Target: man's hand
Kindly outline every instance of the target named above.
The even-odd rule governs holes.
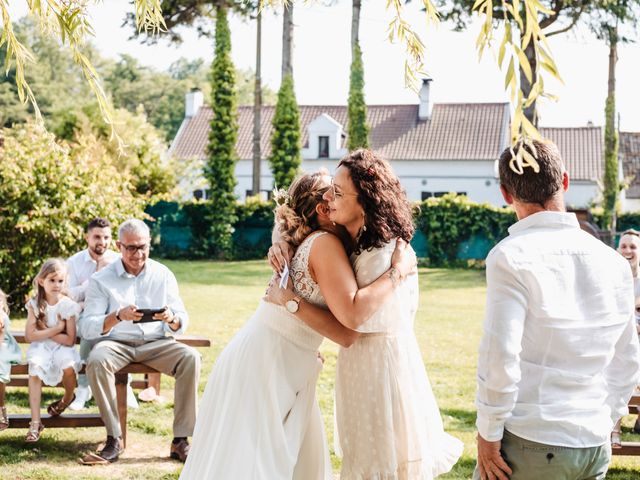
[[[283,241],[277,241],[269,249],[267,257],[271,266],[276,273],[281,273],[286,263],[289,264],[295,252],[291,245]]]
[[[122,321],[138,321],[142,318],[143,314],[137,311],[138,306],[134,305],[129,305],[129,306],[121,308],[115,312],[120,314],[118,315]]]
[[[168,306],[165,306],[163,312],[157,313],[153,315],[153,319],[158,320],[160,320],[166,323],[171,325],[175,318],[174,314]]]
[[[477,461],[481,479],[484,480],[507,480],[512,473],[511,469],[505,461],[500,453],[501,441],[497,441],[491,442],[484,439],[479,433],[477,436],[477,448],[478,452]]]

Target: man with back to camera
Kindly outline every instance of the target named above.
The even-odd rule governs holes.
[[[556,146],[550,142],[533,140],[532,147],[518,144],[513,151],[524,148],[538,161],[539,173],[531,166],[514,166],[511,149],[506,149],[499,158],[500,189],[506,202],[514,207],[519,221],[509,228],[509,235],[489,253],[486,264],[487,300],[482,340],[480,344],[477,377],[477,397],[478,459],[473,478],[477,480],[604,479],[611,456],[609,435],[615,422],[628,412],[627,403],[640,377],[639,349],[635,326],[633,284],[628,263],[610,247],[580,229],[575,215],[565,211],[564,194],[569,186],[569,179]]]

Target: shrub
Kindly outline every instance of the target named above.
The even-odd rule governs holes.
[[[416,215],[416,226],[427,238],[429,265],[441,265],[453,263],[457,260],[460,243],[476,236],[485,237],[490,243],[495,244],[508,234],[508,227],[516,221],[516,215],[509,209],[495,207],[489,204],[479,204],[471,201],[465,196],[460,196],[452,193],[438,198],[430,198],[419,204],[420,210]]]
[[[143,215],[143,201],[133,196],[129,178],[110,164],[97,162],[90,157],[82,155],[71,157],[67,145],[55,142],[54,136],[35,124],[23,124],[1,131],[5,143],[0,149],[0,273],[2,280],[2,290],[11,295],[14,306],[21,305],[41,264],[46,258],[54,256],[68,256],[84,247],[83,233],[85,224],[96,216],[107,217],[114,225],[131,216],[139,217]]]

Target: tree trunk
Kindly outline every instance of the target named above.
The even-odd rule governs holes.
[[[524,99],[528,98],[534,84],[535,84],[537,77],[536,71],[537,63],[533,42],[530,41],[524,52],[529,62],[532,73],[532,80],[530,83],[521,67],[520,70],[520,84]],[[537,129],[538,123],[538,117],[536,109],[536,102],[535,101],[523,111],[525,116]]]
[[[293,43],[293,14],[294,2],[288,2],[288,4],[284,6],[283,17],[282,51],[282,80],[287,75],[293,75],[292,63]]]
[[[352,17],[351,40],[351,50],[353,55],[355,48],[359,43],[359,28],[361,8],[361,0],[352,0]]]
[[[619,180],[618,137],[616,129],[615,120],[616,105],[615,102],[615,70],[617,59],[618,27],[610,27],[608,34],[609,47],[608,92],[605,113],[605,155],[604,190],[603,194],[604,200],[604,214],[605,226],[609,231],[611,236],[610,241],[613,247],[615,243],[616,219],[616,214],[619,186]]]
[[[259,8],[257,16],[256,55],[255,78],[253,117],[253,171],[252,194],[257,196],[260,192],[261,158],[261,137],[260,133],[261,125],[262,93],[261,84],[261,32],[262,14]]]

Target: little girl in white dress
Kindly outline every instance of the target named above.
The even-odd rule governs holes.
[[[74,399],[73,393],[76,386],[76,374],[80,367],[80,357],[75,347],[76,337],[76,321],[82,309],[79,305],[64,294],[67,274],[66,263],[61,259],[49,259],[43,265],[34,282],[35,295],[26,305],[28,315],[25,333],[26,338],[31,344],[27,350],[26,357],[29,364],[29,400],[32,419],[25,442],[32,443],[37,442],[44,427],[41,420],[40,410],[42,383],[51,386],[57,385],[62,381],[65,391],[63,398],[50,404],[47,410],[50,416],[59,416]]]

